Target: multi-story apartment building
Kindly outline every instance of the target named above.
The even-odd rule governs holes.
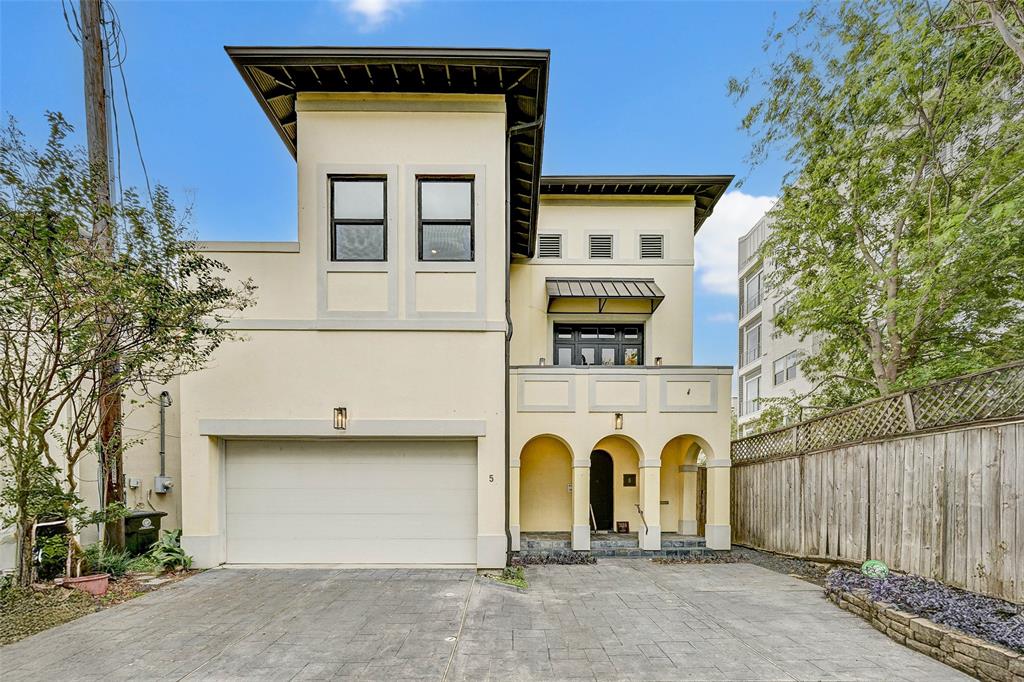
[[[788,302],[787,290],[768,290],[766,283],[770,274],[771,260],[762,258],[760,250],[771,229],[770,217],[766,214],[738,242],[738,282],[739,286],[738,325],[739,330],[737,372],[738,377],[737,426],[739,435],[750,435],[755,429],[766,399],[801,396],[811,390],[812,385],[799,369],[799,361],[813,351],[813,339],[801,339],[797,335],[783,333],[774,325],[774,319]]]
[[[229,56],[297,163],[298,223],[296,242],[204,242],[203,249],[258,286],[256,305],[229,324],[246,338],[220,347],[207,368],[167,386],[173,402],[167,413],[167,472],[175,484],[148,494],[157,469],[155,409],[134,414],[128,428],[155,433],[126,457],[126,470],[140,487],[129,492],[129,505],[147,502],[169,513],[164,525],[183,528],[183,543],[199,566],[254,563],[443,564],[501,567],[529,532],[560,532],[574,550],[589,551],[592,532],[627,530],[640,550],[660,551],[664,534],[704,535],[710,549],[729,548],[729,448],[731,367],[692,366],[694,236],[732,180],[731,176],[541,177],[549,55],[548,51],[367,48],[228,48]]]

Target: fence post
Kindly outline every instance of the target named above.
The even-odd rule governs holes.
[[[913,402],[910,392],[905,392],[902,397],[903,403],[908,429],[911,432],[916,431],[916,418],[915,418]]]

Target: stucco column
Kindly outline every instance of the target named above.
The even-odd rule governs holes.
[[[573,520],[571,545],[573,550],[580,551],[589,551],[591,547],[590,542],[590,457],[583,459],[573,459]]]
[[[641,506],[646,524],[646,531],[642,525],[638,530],[640,550],[661,550],[660,510],[661,506],[660,481],[660,459],[653,459],[640,461],[641,483]]]
[[[707,462],[707,521],[705,529],[706,544],[708,548],[719,550],[729,550],[731,546],[730,503],[730,470],[731,462],[727,459],[717,459]]]
[[[173,491],[182,497],[182,546],[193,558],[193,565],[198,568],[211,568],[225,562],[225,540],[222,526],[223,510],[223,441],[217,438],[195,435],[186,435],[181,438],[181,484]]]
[[[678,532],[683,535],[696,535],[698,530],[697,515],[697,490],[698,468],[696,464],[679,465],[681,486],[680,509],[680,516],[678,528]]]
[[[511,547],[512,551],[519,551],[521,546],[520,499],[520,459],[513,459],[510,461],[509,480],[509,521],[511,540]]]

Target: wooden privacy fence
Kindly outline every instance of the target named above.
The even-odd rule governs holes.
[[[1023,362],[931,385],[864,404],[790,427],[733,441],[732,508],[733,542],[792,555],[860,562],[869,558],[884,560],[890,567],[1017,602],[1024,602],[1024,366]]]

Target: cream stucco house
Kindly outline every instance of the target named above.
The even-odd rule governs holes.
[[[127,427],[149,439],[127,457],[131,504],[149,503],[170,513],[164,526],[181,526],[185,546],[199,564],[448,564],[501,567],[529,532],[560,532],[576,550],[589,550],[592,531],[614,531],[625,522],[643,550],[658,550],[664,533],[697,534],[699,520],[709,548],[729,548],[729,407],[731,367],[693,367],[693,238],[732,176],[541,177],[549,53],[536,50],[239,47],[226,50],[298,165],[298,241],[203,243],[203,249],[258,285],[258,304],[230,323],[245,339],[220,348],[207,369],[169,385],[167,472],[174,482],[169,491],[152,493],[156,465],[155,408],[135,414]],[[706,461],[706,518],[698,519],[700,479],[696,458]]]

